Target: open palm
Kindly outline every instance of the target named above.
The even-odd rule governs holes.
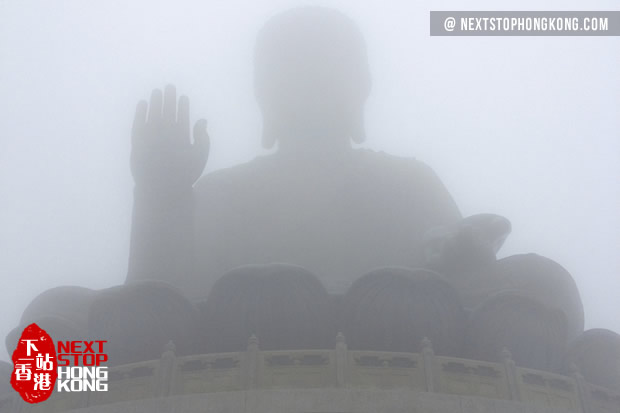
[[[176,88],[168,84],[163,95],[160,89],[155,89],[152,93],[149,104],[145,101],[140,101],[137,106],[132,131],[131,169],[135,181],[137,185],[154,189],[175,189],[190,188],[201,175],[206,164],[209,152],[209,139],[206,129],[206,120],[202,119],[196,122],[193,129],[193,143],[190,136],[189,99],[185,96],[179,97],[177,109]]]

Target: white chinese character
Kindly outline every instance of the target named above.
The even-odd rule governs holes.
[[[15,372],[16,378],[17,381],[29,380],[31,379],[31,375],[30,364],[17,364],[17,368]]]
[[[31,342],[35,341],[38,341],[38,339],[34,340],[30,339],[25,339],[20,341],[25,341],[27,346],[27,356],[30,356],[31,354],[31,350],[38,351],[37,347]]]
[[[51,385],[51,380],[50,373],[35,373],[34,376],[34,390],[49,390]]]
[[[51,357],[49,353],[46,353],[45,358],[45,360],[40,352],[36,357],[36,365],[37,369],[46,370],[52,370],[53,368],[53,364],[51,360],[52,357]]]

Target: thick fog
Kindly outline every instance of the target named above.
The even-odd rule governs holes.
[[[54,1],[0,0],[0,278],[3,284],[0,306],[0,337],[17,325],[24,307],[39,293],[54,286],[69,285],[102,288],[125,282],[127,267],[133,184],[129,168],[130,128],[137,100],[148,98],[151,90],[172,83],[190,99],[192,121],[207,118],[212,149],[205,173],[249,160],[265,151],[260,146],[261,117],[253,96],[252,59],[256,33],[269,17],[294,5],[317,4],[337,8],[357,21],[366,38],[373,83],[365,114],[367,148],[422,160],[436,171],[457,202],[464,216],[488,211],[511,219],[513,230],[499,256],[533,252],[555,259],[574,276],[585,304],[586,328],[603,327],[620,331],[620,37],[429,37],[429,10],[620,10],[617,1],[346,1],[154,1]],[[0,358],[9,358],[3,345]]]

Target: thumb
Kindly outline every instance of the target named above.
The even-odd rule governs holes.
[[[206,119],[199,119],[195,124],[193,129],[193,133],[194,141],[193,146],[206,156],[208,156],[210,144],[210,140],[207,131],[207,123]]]

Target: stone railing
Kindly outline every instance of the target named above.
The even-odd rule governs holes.
[[[501,363],[485,362],[435,355],[428,340],[424,340],[422,353],[406,353],[348,350],[343,336],[339,333],[334,350],[261,351],[255,337],[250,338],[246,352],[176,356],[172,346],[162,354],[161,359],[116,366],[109,368],[108,392],[55,393],[44,403],[31,405],[21,401],[17,394],[0,399],[0,412],[62,412],[78,408],[170,396],[266,389],[310,389],[333,388],[378,389],[410,389],[414,391],[468,396],[515,401],[585,413],[620,413],[620,395],[608,389],[586,383],[577,372],[570,377],[515,366],[508,351],[504,351]]]

